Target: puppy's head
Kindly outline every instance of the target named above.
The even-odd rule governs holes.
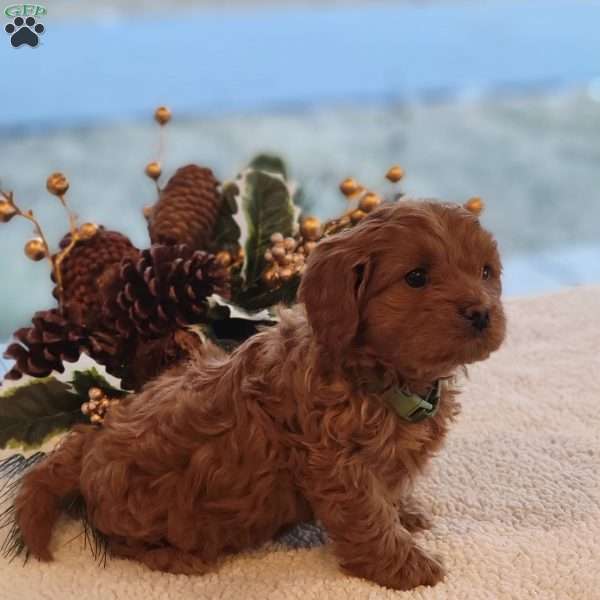
[[[381,208],[364,219],[357,227],[322,241],[311,255],[299,292],[300,300],[305,304],[308,318],[317,339],[328,357],[340,361],[350,351],[365,352],[387,367],[393,369],[407,379],[434,379],[451,373],[456,367],[485,359],[500,346],[505,334],[505,318],[501,302],[501,264],[496,244],[491,234],[481,227],[478,218],[461,206],[424,201],[420,202],[401,201]]]

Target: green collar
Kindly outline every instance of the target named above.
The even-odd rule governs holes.
[[[403,391],[398,385],[393,385],[382,393],[382,397],[397,414],[401,418],[412,423],[417,423],[435,415],[438,409],[441,395],[441,380],[438,380],[429,392],[425,397],[416,394]]]
[[[378,381],[367,384],[366,388],[368,392],[378,394],[396,413],[401,418],[409,422],[416,423],[435,415],[439,406],[443,383],[443,379],[438,379],[425,397],[421,396],[417,394],[408,392],[396,384],[386,386],[382,378]]]

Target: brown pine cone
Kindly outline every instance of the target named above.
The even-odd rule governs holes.
[[[139,255],[139,251],[126,236],[114,231],[108,231],[101,226],[96,234],[88,240],[80,240],[65,258],[62,263],[61,268],[63,287],[63,302],[61,306],[65,315],[71,322],[93,329],[102,321],[102,302],[98,289],[100,283],[104,280],[106,271],[113,265],[118,264],[123,258],[135,258]],[[67,234],[60,243],[61,250],[67,247],[70,242],[71,235]],[[55,287],[53,294],[60,303],[59,288]],[[52,280],[56,283],[54,275]]]
[[[31,327],[23,328],[15,332],[13,336],[19,343],[13,343],[9,345],[4,355],[8,359],[14,360],[16,364],[6,375],[6,379],[20,379],[24,373],[36,377],[48,377],[52,371],[64,372],[64,362],[75,362],[87,348],[88,340],[85,330],[81,327],[71,323],[63,317],[58,309],[37,312],[33,318]]]
[[[98,329],[90,332],[83,327],[69,322],[60,312],[58,308],[36,313],[32,320],[32,326],[20,329],[12,335],[18,341],[9,345],[4,355],[8,359],[16,361],[14,367],[5,375],[6,379],[18,380],[24,375],[30,375],[34,377],[47,377],[54,371],[62,373],[65,369],[64,362],[76,362],[84,352],[106,367],[107,371],[116,377],[123,378],[127,372],[129,359],[135,352],[136,338],[121,338],[113,331],[106,329]]]
[[[150,237],[153,244],[185,244],[193,250],[206,249],[212,237],[220,203],[219,183],[210,169],[191,164],[178,169],[171,178],[160,195],[160,199],[152,209],[149,226]]]
[[[121,264],[119,279],[106,289],[104,312],[106,320],[114,324],[124,338],[135,331],[143,338],[148,339],[161,337],[173,329],[204,321],[208,307],[205,299],[214,293],[228,295],[229,272],[217,262],[215,256],[202,251],[193,251],[185,246],[153,245],[150,249],[144,250],[139,259],[125,259]]]
[[[122,337],[116,331],[109,329],[97,329],[90,333],[87,343],[86,353],[99,363],[105,366],[108,373],[120,379],[124,377],[128,367],[128,363],[135,349],[137,341],[136,337]]]

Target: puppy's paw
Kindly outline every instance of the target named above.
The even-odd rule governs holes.
[[[432,523],[431,519],[421,512],[414,510],[405,510],[399,509],[399,517],[402,525],[411,533],[430,529],[432,527]]]
[[[445,571],[440,560],[436,557],[430,555],[416,545],[409,553],[404,563],[401,565],[397,575],[394,587],[401,590],[408,590],[422,585],[427,586],[434,586],[445,578]]]

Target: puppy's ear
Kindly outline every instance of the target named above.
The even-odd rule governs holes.
[[[353,248],[351,232],[346,232],[321,241],[311,254],[299,290],[299,300],[305,304],[308,320],[319,343],[332,357],[337,357],[346,350],[357,334],[360,318],[360,306],[371,270],[371,261],[365,248]]]

